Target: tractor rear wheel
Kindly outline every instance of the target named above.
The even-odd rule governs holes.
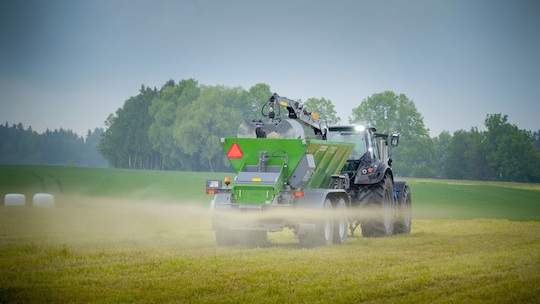
[[[412,217],[412,206],[411,193],[409,187],[405,185],[403,192],[400,196],[399,201],[398,209],[397,210],[398,212],[394,226],[394,233],[410,233],[411,229]]]
[[[362,235],[365,237],[379,237],[390,236],[393,234],[394,224],[394,205],[393,184],[390,176],[386,175],[382,181],[376,184],[360,189],[359,194],[359,201],[368,208],[367,216],[361,220]]]

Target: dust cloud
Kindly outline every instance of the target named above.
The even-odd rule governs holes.
[[[194,202],[190,204],[148,200],[99,198],[79,196],[63,196],[56,196],[56,206],[52,208],[38,208],[34,207],[18,208],[3,208],[1,211],[3,215],[0,225],[3,229],[0,233],[4,242],[25,240],[27,243],[47,245],[65,245],[71,248],[86,248],[161,247],[172,248],[186,246],[196,247],[205,246],[211,246],[215,244],[211,227],[212,218],[208,202]]]
[[[57,205],[52,208],[1,208],[0,235],[3,245],[14,245],[24,243],[30,244],[67,246],[72,249],[79,248],[97,250],[105,249],[142,248],[190,249],[216,248],[217,246],[212,228],[212,220],[214,213],[210,208],[210,201],[183,203],[153,199],[121,199],[101,198],[72,195],[62,195],[57,197]],[[220,212],[220,218],[235,223],[242,221],[283,221],[294,223],[301,219],[307,221],[316,221],[330,216],[337,220],[342,218],[344,209],[303,209],[283,208],[278,210],[271,210],[264,212],[249,211],[245,212]],[[350,209],[346,212],[349,219],[365,219],[371,216],[381,218],[380,210]],[[297,242],[289,229],[285,228],[278,238],[278,243]],[[270,243],[277,241],[269,233]]]

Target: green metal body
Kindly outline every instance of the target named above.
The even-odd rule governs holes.
[[[354,149],[354,143],[328,141],[309,139],[283,139],[261,138],[223,138],[222,142],[223,148],[229,157],[232,165],[238,175],[234,185],[231,190],[234,203],[247,204],[269,204],[281,191],[328,188],[332,175],[339,174],[348,157]],[[304,155],[312,154],[315,166],[311,172],[309,178],[296,189],[290,186],[288,183]],[[261,165],[261,152],[266,152],[267,157]],[[231,149],[237,153],[231,157]],[[238,155],[238,148],[242,152]]]

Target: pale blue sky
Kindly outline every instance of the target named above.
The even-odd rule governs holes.
[[[195,78],[200,84],[250,87],[261,82],[269,84],[274,92],[293,99],[326,98],[333,102],[343,123],[347,123],[352,109],[368,96],[386,90],[402,93],[414,101],[432,135],[436,136],[443,130],[469,129],[474,126],[483,129],[483,121],[488,113],[509,114],[510,122],[522,129],[540,130],[540,96],[536,91],[540,83],[540,1],[431,1],[102,1],[41,1],[9,0],[0,2],[0,123],[22,123],[39,131],[63,127],[84,135],[88,129],[103,127],[103,121],[131,96],[137,95],[141,84],[159,88],[168,80]]]

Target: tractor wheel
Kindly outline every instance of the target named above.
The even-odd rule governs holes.
[[[348,220],[347,205],[344,199],[341,196],[337,201],[335,207],[335,222],[333,240],[334,243],[339,244],[346,242],[347,238],[348,230]]]
[[[322,245],[330,245],[333,243],[334,229],[334,221],[331,212],[323,212],[326,211],[331,211],[332,207],[332,204],[329,198],[326,198],[323,206],[323,210],[322,215],[325,217],[319,221],[319,230],[314,232],[309,232],[299,236],[299,243],[300,247],[307,248]]]
[[[393,234],[394,222],[393,214],[394,204],[393,187],[391,177],[386,175],[384,179],[377,184],[364,188],[359,191],[359,200],[365,202],[365,205],[368,209],[368,216],[361,221],[362,235],[365,237],[379,237],[390,236]]]
[[[402,194],[401,194],[397,211],[398,211],[397,217],[394,226],[394,231],[397,235],[397,233],[410,233],[411,229],[412,215],[412,206],[411,193],[409,187],[405,186]]]

